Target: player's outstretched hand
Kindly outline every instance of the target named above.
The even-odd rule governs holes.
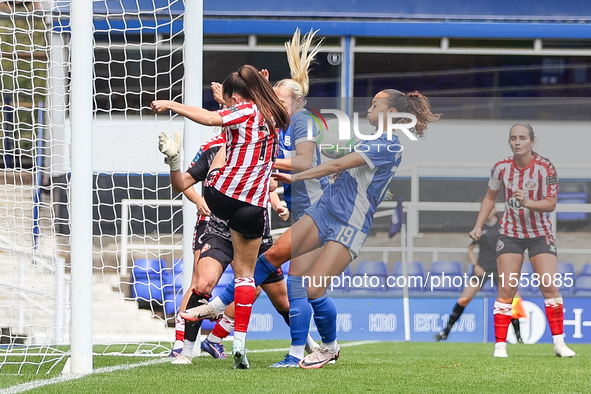
[[[174,140],[169,137],[165,132],[161,132],[159,136],[159,150],[166,156],[165,161],[170,167],[172,171],[176,171],[180,170],[181,161],[180,160],[180,150],[182,142],[181,134],[179,132],[175,132],[174,136]]]
[[[165,112],[170,109],[169,105],[170,101],[168,100],[156,100],[151,103],[151,110],[156,114],[160,114]]]
[[[280,219],[283,221],[287,221],[289,217],[290,213],[288,208],[284,207],[280,207],[277,211]]]
[[[291,184],[292,182],[292,176],[291,174],[281,173],[273,173],[271,177],[277,181],[287,184]]]
[[[471,232],[470,230],[469,235],[472,239],[477,241],[478,240],[481,238],[482,229],[480,228],[476,228],[476,226]]]
[[[223,105],[225,102],[223,96],[223,86],[221,83],[215,82],[211,82],[211,85],[213,96],[216,102]]]

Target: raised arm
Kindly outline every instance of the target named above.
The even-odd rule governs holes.
[[[207,126],[222,126],[222,118],[216,111],[209,111],[202,108],[194,107],[182,104],[174,101],[164,100],[156,100],[151,103],[151,108],[154,113],[159,114],[166,112],[168,109],[190,119],[197,123]]]
[[[356,152],[352,152],[344,157],[326,162],[318,166],[296,174],[285,174],[279,173],[273,174],[274,178],[284,183],[291,183],[308,179],[317,179],[327,175],[344,171],[353,168],[367,165],[364,159]]]

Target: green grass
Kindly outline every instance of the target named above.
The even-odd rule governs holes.
[[[496,359],[492,358],[493,344],[438,343],[393,343],[387,342],[344,347],[337,363],[318,370],[284,369],[269,369],[269,365],[281,359],[284,352],[250,353],[251,369],[246,371],[231,370],[232,360],[215,360],[209,357],[195,359],[193,366],[177,366],[166,363],[88,376],[81,379],[43,387],[29,392],[34,393],[57,393],[61,394],[87,392],[106,393],[220,392],[252,393],[265,392],[289,393],[294,392],[317,393],[362,392],[449,393],[502,393],[506,392],[529,393],[589,393],[588,377],[591,349],[591,345],[572,345],[578,356],[570,360],[554,357],[551,344],[533,345],[508,345],[509,359]],[[94,368],[127,363],[138,363],[148,359],[110,356],[96,356]],[[1,375],[0,388],[48,376],[30,375],[13,376]],[[248,341],[249,349],[273,349],[287,347],[288,341]]]

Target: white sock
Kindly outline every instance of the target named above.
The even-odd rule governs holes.
[[[215,297],[210,303],[210,305],[213,309],[216,314],[218,314],[223,313],[227,306],[228,305],[224,304],[220,297]]]
[[[191,357],[193,356],[193,351],[195,343],[194,341],[190,341],[186,339],[185,339],[183,343],[183,348],[181,354],[182,355],[187,355]]]
[[[291,345],[289,350],[289,354],[299,359],[300,360],[304,358],[305,349],[305,345],[299,345],[297,346]]]
[[[245,343],[246,337],[246,332],[236,332],[235,330],[234,336],[234,340],[238,339]]]
[[[326,348],[332,352],[336,352],[338,347],[336,339],[335,341],[328,343],[321,342],[321,346],[325,347]]]
[[[179,349],[183,347],[184,345],[184,341],[179,340],[175,340],[173,347],[173,349]]]
[[[311,336],[309,333],[306,340],[306,344],[311,350],[314,346],[318,345],[317,344]]]
[[[552,336],[553,340],[554,345],[555,344],[559,343],[563,343],[564,341],[564,335],[562,334],[558,334],[560,335],[554,335]]]

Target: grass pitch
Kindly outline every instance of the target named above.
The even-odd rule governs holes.
[[[589,373],[591,345],[571,345],[578,354],[574,359],[563,359],[554,357],[551,344],[527,345],[508,345],[509,359],[492,358],[493,344],[455,343],[408,343],[382,342],[343,347],[338,362],[318,370],[286,369],[272,369],[267,366],[283,358],[284,350],[249,353],[251,370],[232,370],[232,360],[215,360],[209,357],[195,358],[193,365],[179,366],[166,362],[125,370],[95,374],[75,380],[44,386],[27,392],[36,393],[146,393],[181,392],[286,393],[296,392],[309,393],[375,392],[434,393],[501,393],[507,392],[528,393],[589,393]],[[95,356],[95,368],[139,363],[150,359],[109,356]],[[36,379],[48,379],[48,374],[37,375],[1,376],[0,387],[5,388]],[[248,341],[249,350],[279,349],[288,347],[288,341]],[[49,377],[60,375],[52,372]]]

